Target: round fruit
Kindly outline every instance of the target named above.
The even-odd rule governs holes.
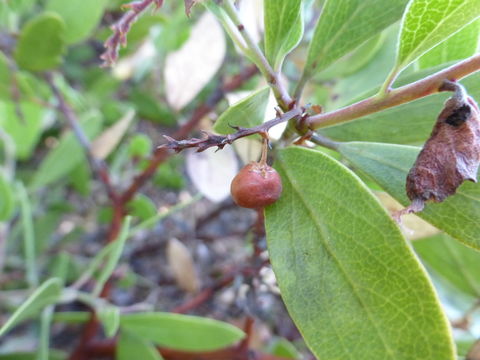
[[[231,184],[231,194],[236,204],[242,207],[255,209],[264,207],[275,202],[279,197],[282,191],[282,186],[281,179],[276,170],[266,164],[262,165],[256,162],[252,162],[241,169],[239,173],[236,175]]]

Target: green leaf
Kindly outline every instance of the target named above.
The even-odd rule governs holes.
[[[38,352],[14,352],[10,353],[4,353],[0,354],[0,360],[38,360]],[[49,356],[48,360],[65,360],[68,358],[66,353],[56,350],[51,350]]]
[[[268,87],[266,87],[256,91],[250,95],[231,106],[220,116],[214,125],[213,130],[220,134],[228,134],[237,131],[230,126],[251,127],[259,125],[263,122],[270,91]]]
[[[58,13],[68,26],[65,28],[65,41],[69,44],[79,42],[87,38],[96,27],[100,20],[104,10],[107,4],[108,0],[47,0],[46,9]]]
[[[353,141],[380,142],[404,144],[418,144],[424,142],[429,136],[438,115],[443,107],[443,103],[449,95],[440,93],[382,111],[374,114],[368,115],[350,122],[322,129],[321,133],[337,141]],[[468,90],[470,95],[474,98],[480,98],[480,74],[476,73],[465,78],[461,82]],[[401,84],[410,82],[410,80],[420,78],[415,74],[403,78],[409,81],[399,81]],[[431,71],[425,70],[418,74],[432,73]]]
[[[38,15],[26,23],[22,29],[14,54],[17,64],[24,69],[32,71],[41,71],[54,68],[61,63],[64,50],[64,38],[65,24],[61,18],[54,13],[48,12]]]
[[[9,220],[12,216],[15,210],[15,198],[12,184],[10,184],[5,175],[0,171],[0,200],[1,198],[0,205],[0,223],[4,221]]]
[[[7,321],[0,329],[0,337],[2,336],[19,323],[38,314],[47,306],[55,303],[60,296],[62,285],[61,279],[55,278],[50,278],[37,288],[32,294],[10,317]]]
[[[113,337],[116,333],[119,327],[120,323],[120,311],[118,307],[108,304],[108,305],[96,308],[96,314],[101,322],[107,337]]]
[[[157,313],[144,313],[123,315],[121,318],[121,327],[145,339],[169,348],[187,351],[207,351],[219,349],[233,344],[240,340],[244,337],[244,333],[239,329],[229,324],[215,320],[201,317],[190,316],[170,313]]]
[[[264,5],[265,42],[265,53],[267,58],[276,70],[280,68],[286,55],[297,46],[302,37],[303,33],[302,0],[265,0]]]
[[[127,209],[129,214],[138,218],[143,221],[148,219],[157,214],[157,209],[155,205],[152,200],[148,197],[142,194],[137,194],[134,199],[127,204]]]
[[[394,71],[401,70],[429,50],[449,37],[480,16],[480,0],[411,0],[406,10],[402,23],[399,41],[399,46],[396,66]]]
[[[276,164],[283,181],[284,191],[278,202],[266,208],[266,227],[269,253],[283,299],[289,312],[310,348],[319,359],[351,359],[362,360],[381,359],[402,360],[423,359],[454,360],[454,351],[448,323],[426,274],[393,221],[361,180],[337,161],[317,151],[301,148],[287,148],[279,153]]]
[[[34,190],[52,183],[67,175],[71,171],[85,158],[84,151],[73,132],[69,131],[66,135],[61,138],[58,145],[52,150],[48,154],[41,164],[32,181],[30,187]],[[92,138],[101,131],[101,120],[98,113],[92,112],[86,115],[84,120],[80,124],[88,138]]]
[[[58,322],[63,322],[69,324],[75,324],[87,322],[90,318],[91,313],[87,312],[78,312],[60,311],[62,312],[58,312],[54,313],[53,317],[53,321]]]
[[[277,338],[279,339],[275,339],[271,346],[269,348],[269,353],[281,357],[291,359],[301,359],[302,357],[298,351],[293,344],[286,339],[282,338]]]
[[[159,360],[163,359],[160,354],[152,344],[144,340],[140,337],[134,334],[123,330],[119,338],[116,353],[116,360],[130,360],[134,359],[151,360]]]
[[[459,290],[476,298],[480,298],[480,268],[478,265],[480,262],[480,252],[467,247],[445,235],[441,234],[428,238],[412,242],[415,250],[427,267],[447,281]]]
[[[363,67],[373,59],[384,43],[385,37],[383,33],[381,33],[371,38],[358,47],[353,51],[340,59],[321,72],[316,77],[316,79],[323,81],[335,78],[340,78],[345,77],[356,72]]]
[[[342,144],[339,149],[342,154],[357,168],[367,174],[395,198],[405,206],[411,203],[406,195],[405,185],[407,173],[413,165],[420,150],[418,147],[388,144],[374,143],[351,142]],[[480,249],[480,224],[477,220],[480,213],[480,184],[476,184],[466,181],[457,191],[456,195],[450,197],[441,203],[428,203],[424,211],[418,213],[419,216],[445,232],[469,246]]]
[[[473,55],[477,49],[480,30],[480,21],[477,20],[468,25],[445,41],[441,43],[422,56],[418,61],[420,68],[427,68],[446,63],[451,61],[463,59]]]
[[[367,40],[377,34],[400,18],[407,4],[407,0],[390,0],[387,7],[384,0],[327,0],[325,4],[311,41],[306,64],[305,73],[308,77],[315,72],[321,71],[338,59],[350,52]]]
[[[42,120],[46,112],[44,108],[36,104],[27,102],[21,102],[17,104],[10,102],[0,102],[0,128],[4,129],[10,136],[15,144],[15,152],[17,158],[24,160],[29,158],[40,137],[42,130]],[[19,118],[16,111],[19,110],[24,117]]]
[[[113,272],[119,261],[129,234],[129,230],[131,221],[131,217],[127,216],[124,221],[119,235],[116,240],[111,243],[112,247],[107,256],[106,261],[97,278],[96,284],[94,289],[92,293],[95,296],[99,296],[105,284],[110,277]]]

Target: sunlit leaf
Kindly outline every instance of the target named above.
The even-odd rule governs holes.
[[[349,359],[368,360],[375,359],[408,360],[420,358],[454,360],[454,351],[449,326],[424,271],[393,221],[375,198],[356,176],[335,160],[317,151],[301,148],[289,148],[281,151],[275,164],[283,180],[284,192],[278,201],[266,209],[266,227],[269,253],[285,304],[308,345],[318,359]]]

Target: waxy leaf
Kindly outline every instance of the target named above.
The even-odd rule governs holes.
[[[412,242],[415,250],[427,267],[459,290],[476,298],[480,297],[480,268],[478,265],[480,261],[480,252],[467,247],[444,234],[440,234],[429,238],[419,240]]]
[[[55,303],[60,296],[62,285],[62,281],[57,278],[51,278],[46,281],[35,290],[28,299],[25,300],[22,304],[10,317],[0,329],[0,337],[2,336],[12,328],[22,321],[38,314],[47,306]]]
[[[395,198],[405,206],[411,203],[407,197],[405,187],[407,174],[414,163],[421,148],[410,146],[375,143],[352,142],[342,144],[339,149],[342,154],[357,168],[367,174]],[[480,224],[478,220],[480,212],[480,185],[466,181],[457,191],[455,195],[451,196],[441,203],[427,203],[425,209],[417,215],[469,246],[480,249]]]
[[[265,54],[271,65],[277,70],[280,68],[286,55],[298,44],[302,37],[303,33],[302,4],[302,0],[264,0],[264,7],[265,41]]]
[[[289,148],[280,152],[276,166],[283,179],[284,191],[280,199],[266,210],[266,225],[268,245],[272,265],[277,277],[284,302],[308,345],[318,359],[345,359],[368,360],[376,359],[405,360],[419,359],[454,360],[454,352],[448,324],[424,270],[403,238],[398,228],[374,196],[357,176],[335,160],[317,151],[301,148]]]
[[[46,8],[51,11],[55,12],[60,15],[68,26],[65,28],[65,40],[68,44],[79,42],[87,38],[99,23],[105,7],[109,0],[48,0],[46,4]]]
[[[356,48],[370,38],[377,34],[400,18],[407,4],[407,0],[390,0],[387,5],[384,0],[327,0],[324,6],[313,36],[309,50],[306,64],[305,73],[310,75],[323,69]]]
[[[188,351],[207,351],[219,349],[233,344],[240,340],[244,337],[244,333],[239,329],[230,324],[206,318],[169,313],[143,313],[124,315],[121,318],[121,327],[140,336],[144,339],[169,348]]]
[[[451,61],[463,59],[473,55],[477,50],[480,31],[480,21],[477,20],[468,25],[445,41],[441,43],[418,59],[418,63],[422,69],[423,69],[446,63]]]
[[[26,23],[23,27],[14,53],[15,59],[19,66],[26,70],[35,71],[41,71],[51,69],[60,64],[62,59],[61,57],[64,51],[64,33],[66,26],[62,19],[54,13],[49,12],[38,15]]]
[[[402,26],[400,34],[397,62],[395,67],[396,71],[401,70],[429,50],[449,37],[480,16],[480,0],[411,0],[408,6],[402,21]]]
[[[236,130],[231,126],[248,127],[259,125],[263,122],[270,91],[269,86],[256,91],[250,95],[229,107],[218,119],[215,123],[213,128],[216,133],[224,134],[234,133]]]

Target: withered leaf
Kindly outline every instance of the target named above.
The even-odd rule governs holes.
[[[442,202],[449,196],[453,195],[461,184],[466,180],[476,182],[477,173],[480,161],[480,111],[474,100],[468,96],[460,85],[455,84],[456,94],[447,100],[444,107],[437,120],[430,137],[425,144],[414,165],[407,176],[406,189],[408,197],[412,200],[412,204],[404,213],[421,211],[426,201]]]

